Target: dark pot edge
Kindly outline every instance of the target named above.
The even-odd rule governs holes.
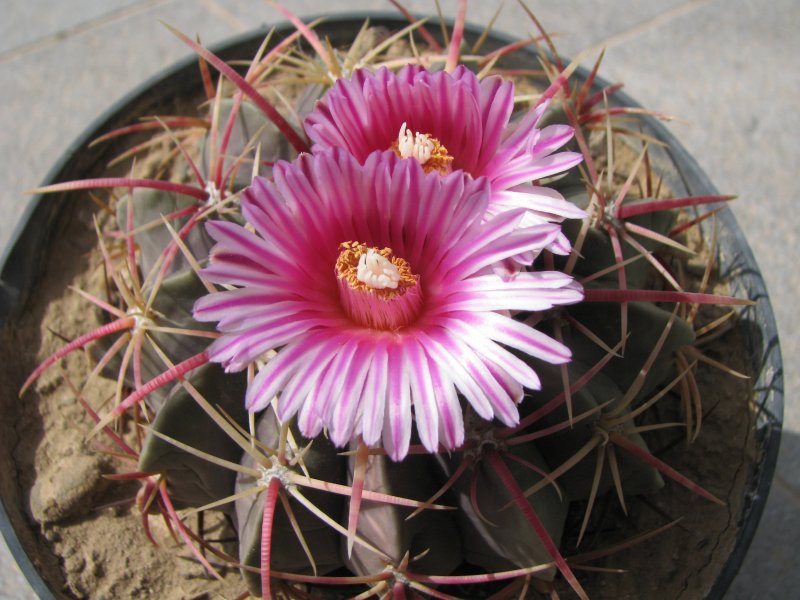
[[[734,548],[706,598],[722,598],[739,569],[754,535],[765,506],[777,462],[783,416],[783,378],[782,363],[774,314],[763,281],[750,273],[742,287],[749,297],[758,297],[758,303],[754,320],[771,344],[755,386],[761,411],[757,425],[761,459],[748,479],[752,485],[746,490],[751,499],[743,511]],[[49,220],[59,206],[37,194],[30,202],[0,255],[0,327],[13,313],[15,302],[24,286],[30,284],[30,274],[34,267],[33,250],[41,245],[45,237],[39,222]],[[72,158],[77,152],[85,152],[89,142],[108,130],[108,125],[118,115],[145,98],[153,87],[174,81],[177,75],[197,65],[196,55],[188,55],[143,82],[121,98],[92,122],[87,128],[65,151],[44,179],[45,184],[60,181]],[[0,530],[11,552],[34,591],[44,600],[53,600],[60,597],[40,575],[25,551],[7,514],[4,503],[0,500]],[[650,117],[643,117],[648,127],[669,143],[670,153],[684,164],[683,176],[688,190],[703,189],[708,193],[716,193],[715,188],[696,161],[662,123]],[[359,27],[366,17],[374,24],[403,25],[408,22],[393,12],[352,12],[326,18],[326,25],[352,23]],[[717,217],[737,240],[737,257],[753,267],[758,265],[731,209],[724,207]],[[255,39],[264,37],[270,27],[263,27],[226,39],[210,49],[222,56]],[[622,91],[614,95],[616,105],[639,106],[636,102]],[[510,43],[517,38],[496,31],[492,36],[502,43]],[[275,25],[276,33],[295,30],[292,24],[284,21]],[[777,366],[770,381],[764,381],[766,364]],[[484,28],[467,23],[467,31],[477,36]],[[595,87],[604,87],[609,83],[598,76]],[[535,59],[535,52],[525,48],[523,52]]]

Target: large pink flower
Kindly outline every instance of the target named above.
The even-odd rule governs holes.
[[[561,173],[582,161],[581,154],[567,151],[554,152],[572,138],[573,129],[565,125],[551,125],[538,130],[537,126],[547,106],[545,102],[514,124],[509,123],[514,107],[514,84],[495,75],[479,80],[475,74],[462,65],[451,72],[431,72],[416,65],[407,65],[395,74],[384,67],[373,73],[363,69],[355,71],[350,79],[339,79],[305,120],[305,129],[317,149],[337,147],[346,149],[362,162],[373,152],[391,150],[405,158],[416,158],[428,170],[444,172],[460,169],[475,177],[486,176],[493,191],[487,209],[489,217],[508,209],[527,209],[526,223],[559,222],[566,218],[582,218],[586,214],[552,189],[531,183]],[[569,252],[569,243],[564,236],[556,236],[549,249],[562,254]]]
[[[443,176],[425,173],[418,163],[377,152],[362,163],[341,149],[302,156],[293,163],[280,162],[273,169],[274,182],[259,177],[241,197],[242,213],[255,232],[230,222],[208,222],[208,232],[217,241],[203,275],[216,283],[239,287],[201,297],[195,305],[195,319],[216,322],[223,335],[210,346],[210,357],[232,371],[242,370],[274,349],[278,353],[262,366],[247,392],[246,403],[251,411],[262,410],[278,394],[277,414],[284,421],[296,416],[301,433],[312,438],[326,428],[338,447],[359,436],[369,445],[382,444],[396,461],[407,455],[414,420],[421,443],[430,451],[461,446],[465,435],[459,392],[481,417],[512,425],[518,422],[517,405],[525,388],[540,387],[534,370],[508,347],[555,364],[570,360],[570,350],[542,333],[507,316],[511,310],[538,311],[581,300],[582,290],[569,276],[556,272],[521,272],[509,280],[493,274],[492,264],[521,252],[538,252],[558,235],[560,226],[548,223],[520,228],[523,210],[507,211],[486,221],[484,217],[491,190],[487,178],[474,179],[458,172]]]

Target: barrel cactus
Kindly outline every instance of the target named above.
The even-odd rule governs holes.
[[[208,96],[196,115],[164,117],[108,136],[151,131],[157,143],[140,145],[131,176],[56,184],[43,191],[107,188],[114,216],[99,224],[98,260],[106,270],[109,291],[80,290],[90,304],[107,315],[107,324],[72,341],[42,363],[22,389],[69,352],[88,348],[96,366],[85,377],[108,376],[118,381],[114,408],[87,412],[122,451],[139,457],[137,471],[117,478],[142,480],[139,503],[143,516],[160,511],[210,573],[226,562],[238,566],[253,597],[482,596],[553,592],[563,580],[580,598],[588,597],[562,544],[570,510],[579,510],[577,539],[586,535],[598,496],[613,492],[624,509],[627,497],[658,493],[668,478],[713,503],[721,500],[653,455],[647,435],[664,427],[682,427],[691,441],[702,426],[694,369],[704,357],[697,338],[725,322],[702,314],[744,302],[705,291],[713,259],[702,274],[690,279],[689,260],[702,245],[692,233],[703,218],[690,209],[731,197],[673,197],[652,165],[647,137],[623,120],[636,110],[608,106],[616,87],[597,90],[571,80],[575,67],[542,50],[543,79],[504,74],[502,62],[518,48],[506,47],[481,55],[480,42],[467,49],[462,13],[444,45],[418,20],[396,33],[366,25],[348,47],[331,47],[287,11],[299,34],[281,41],[270,38],[244,69],[236,70],[190,38],[175,32],[200,55]],[[231,557],[213,548],[185,524],[188,514],[221,510],[234,524],[239,554]],[[142,434],[137,444],[114,433],[120,419]],[[214,86],[208,64],[221,74]]]

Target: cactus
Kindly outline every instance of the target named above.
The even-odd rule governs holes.
[[[570,79],[573,68],[541,52],[546,80],[533,103],[515,102],[513,82],[497,74],[511,46],[485,56],[480,80],[461,58],[464,21],[460,17],[445,49],[418,20],[396,37],[366,26],[348,48],[329,49],[306,24],[293,20],[315,55],[290,42],[257,55],[243,76],[184,34],[176,34],[231,84],[209,88],[210,101],[186,127],[203,123],[203,137],[184,136],[166,118],[159,122],[173,147],[163,167],[124,178],[59,183],[41,191],[110,188],[117,218],[100,233],[99,255],[114,290],[106,299],[91,290],[80,292],[109,318],[108,324],[71,342],[36,368],[23,391],[47,368],[74,350],[91,344],[98,371],[118,381],[117,405],[96,418],[95,433],[124,418],[146,435],[137,455],[145,509],[161,509],[198,558],[204,556],[176,510],[224,510],[235,524],[241,569],[251,595],[288,597],[318,586],[334,596],[370,591],[382,597],[404,597],[405,591],[434,597],[489,596],[499,581],[553,591],[560,575],[580,598],[589,597],[560,547],[569,509],[581,506],[583,538],[597,497],[610,492],[619,498],[657,493],[670,479],[713,503],[722,501],[651,454],[647,431],[672,425],[699,432],[693,369],[703,355],[695,346],[697,311],[746,302],[686,287],[686,233],[704,217],[686,219],[691,207],[731,199],[727,197],[672,198],[653,168],[645,135],[616,125],[632,110],[607,106],[616,87],[589,94],[595,70],[582,87]],[[351,230],[406,250],[404,259],[371,239],[343,239],[328,282],[315,279],[330,218],[337,231]],[[430,69],[393,57],[394,71],[379,66],[393,42],[399,48],[411,35]],[[653,406],[686,407],[681,423],[660,422]],[[326,312],[308,304],[339,288],[343,305]],[[307,274],[307,297],[280,274]],[[282,256],[294,233],[310,251]],[[362,337],[318,333],[333,323]],[[403,347],[397,340],[408,329],[419,333]],[[398,138],[393,110],[406,113]],[[265,316],[252,309],[270,303]]]

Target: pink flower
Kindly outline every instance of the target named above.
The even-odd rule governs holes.
[[[384,67],[375,72],[356,70],[350,79],[339,79],[305,120],[305,129],[314,144],[314,150],[336,147],[344,148],[363,163],[372,152],[390,150],[404,158],[415,158],[428,171],[434,170],[445,173],[460,169],[475,177],[488,177],[492,192],[487,210],[490,217],[503,210],[522,208],[528,210],[525,223],[560,222],[567,218],[582,218],[586,214],[555,190],[530,183],[559,174],[581,162],[581,153],[555,151],[572,138],[573,129],[565,125],[550,125],[540,130],[536,127],[546,109],[544,103],[514,124],[508,124],[514,108],[514,84],[497,76],[486,77],[481,81],[465,66],[458,66],[452,73],[428,71],[418,66],[408,65],[395,74]],[[564,235],[558,235],[548,249],[561,254],[569,253],[570,245]]]
[[[278,353],[262,366],[247,391],[246,404],[251,412],[265,408],[278,393],[277,414],[284,421],[296,416],[301,433],[313,438],[326,428],[337,447],[361,436],[370,447],[381,442],[393,460],[402,459],[408,453],[413,421],[425,449],[456,448],[464,442],[464,424],[459,392],[483,419],[497,418],[508,426],[518,422],[517,403],[522,399],[523,387],[538,389],[539,381],[532,368],[507,348],[556,364],[570,360],[570,350],[542,333],[507,316],[510,310],[539,311],[582,300],[582,290],[570,277],[558,272],[522,272],[507,280],[492,273],[492,264],[523,251],[537,253],[559,234],[559,225],[547,223],[520,228],[524,210],[511,210],[484,221],[490,194],[489,182],[456,172],[443,176],[425,173],[419,164],[382,153],[371,154],[362,164],[342,149],[301,156],[293,163],[280,162],[273,169],[274,182],[259,177],[241,197],[242,213],[255,232],[230,222],[208,222],[207,230],[217,243],[203,275],[214,282],[238,287],[201,297],[193,312],[199,321],[217,321],[222,335],[209,349],[211,360],[222,363],[230,371],[240,371],[273,349]]]

